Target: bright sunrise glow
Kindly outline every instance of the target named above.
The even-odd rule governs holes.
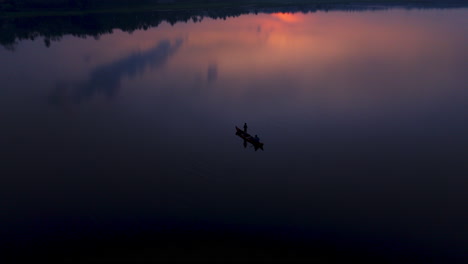
[[[288,23],[296,23],[301,21],[301,17],[299,15],[290,13],[275,13],[271,15],[276,18],[277,18],[282,21]]]

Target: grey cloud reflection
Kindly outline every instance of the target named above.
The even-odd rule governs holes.
[[[166,39],[161,41],[155,46],[149,50],[144,52],[137,52],[117,61],[97,67],[92,71],[88,80],[83,82],[58,82],[49,96],[49,103],[56,105],[60,105],[68,103],[80,103],[89,99],[98,94],[103,94],[108,97],[114,96],[118,91],[120,87],[122,78],[125,77],[133,78],[139,74],[142,74],[147,68],[156,69],[163,67],[174,54],[179,50],[183,43],[183,39],[178,39],[171,41]]]
[[[218,76],[218,65],[216,64],[211,64],[208,66],[207,75],[207,81],[209,82],[213,82],[217,80]]]

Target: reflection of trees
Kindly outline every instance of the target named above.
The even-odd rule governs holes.
[[[71,35],[84,38],[89,36],[98,37],[104,34],[112,33],[112,29],[119,29],[129,32],[139,29],[145,29],[157,26],[163,21],[158,17],[158,13],[145,13],[136,15],[127,14],[117,16],[113,14],[88,15],[78,16],[25,17],[7,18],[0,18],[0,44],[7,47],[13,46],[19,41],[29,39],[33,40],[38,37],[44,37],[46,45],[50,45],[50,41],[54,40],[58,40],[65,35]]]
[[[116,94],[120,87],[121,79],[126,76],[132,78],[139,74],[143,73],[147,68],[156,69],[164,66],[170,57],[177,52],[183,43],[182,39],[178,39],[172,42],[165,40],[161,41],[154,47],[147,51],[134,53],[129,56],[111,63],[99,66],[92,71],[88,80],[84,82],[68,83],[58,83],[49,98],[50,102],[54,104],[64,104],[71,101],[77,103],[90,98],[97,94],[103,94],[110,97]]]
[[[31,17],[22,17],[0,18],[0,44],[11,49],[19,41],[28,39],[33,40],[39,37],[45,38],[45,43],[48,47],[53,40],[58,40],[65,35],[72,35],[78,37],[98,37],[102,35],[112,33],[113,29],[119,29],[126,32],[131,32],[137,30],[146,30],[153,27],[157,27],[161,23],[165,21],[173,25],[179,22],[200,22],[206,17],[217,19],[225,19],[229,17],[235,17],[251,12],[248,10],[240,10],[227,9],[223,10],[189,11],[165,12],[144,12],[133,14],[90,14],[78,16]]]
[[[185,10],[129,13],[107,13],[65,16],[27,17],[0,17],[0,44],[9,49],[14,49],[15,44],[19,41],[28,39],[33,40],[39,37],[43,37],[46,46],[50,45],[52,41],[60,40],[63,35],[71,35],[84,38],[90,36],[96,38],[104,34],[109,34],[115,29],[119,29],[123,31],[130,32],[137,30],[146,30],[152,27],[157,27],[160,23],[164,21],[173,25],[179,22],[187,22],[191,21],[196,22],[202,21],[206,17],[214,19],[225,19],[231,17],[235,17],[245,14],[272,13],[281,12],[301,12],[305,13],[318,11],[343,10],[350,11],[384,9],[384,6],[377,7],[349,5],[312,4],[302,5],[261,8],[256,7],[242,6],[227,8],[213,8],[202,10],[195,10],[189,9]],[[436,2],[430,5],[426,4],[422,6],[414,5],[405,5],[408,7],[436,7],[440,8],[447,7],[453,7],[456,0],[452,0],[444,4]],[[77,1],[70,1],[77,5],[86,5],[86,1]],[[465,1],[458,1],[461,6],[466,5]]]

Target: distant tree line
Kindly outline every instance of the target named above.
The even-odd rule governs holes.
[[[87,13],[78,15],[56,16],[0,16],[0,44],[8,49],[13,50],[18,41],[29,39],[33,40],[40,37],[44,38],[44,42],[46,46],[50,46],[53,41],[58,41],[65,35],[70,35],[83,38],[90,37],[98,38],[99,36],[112,33],[113,29],[119,29],[126,32],[131,32],[137,30],[146,30],[153,27],[157,27],[161,22],[167,22],[173,25],[179,22],[200,22],[206,17],[217,19],[226,19],[230,17],[236,17],[244,14],[248,14],[286,12],[300,12],[305,13],[318,11],[341,10],[351,11],[383,9],[387,7],[367,7],[364,5],[342,5],[309,4],[305,5],[291,5],[287,6],[259,8],[250,6],[243,6],[232,8],[183,9],[174,11],[133,12],[115,13]],[[90,2],[91,0],[42,0],[45,2],[58,3],[67,1],[70,4],[78,5],[78,1]],[[119,1],[122,3],[141,0],[92,0],[102,2]],[[429,6],[440,8],[451,7],[452,5],[439,4]],[[43,1],[37,0],[14,0],[18,2],[24,1],[30,3]],[[409,8],[417,8],[423,6],[417,5],[408,5]],[[3,4],[12,0],[0,0]],[[171,1],[169,0],[147,0],[150,1]],[[173,0],[176,1],[192,1],[190,0]]]
[[[286,0],[0,0],[0,11],[20,11],[26,9],[52,9],[56,8],[69,9],[107,8],[116,7],[126,7],[152,5],[168,5],[186,4],[184,5],[195,4],[200,5],[218,3],[228,3],[240,5],[247,4],[274,5],[308,4],[380,4],[403,4],[407,3],[414,4],[455,3],[466,3],[468,0],[353,0],[292,0],[294,1]]]
[[[39,9],[62,8],[73,9],[77,8],[81,9],[94,8],[127,7],[163,4],[192,3],[202,4],[204,3],[227,2],[237,3],[242,2],[265,2],[265,0],[0,0],[0,6],[2,10],[13,11],[18,11],[26,9]],[[266,0],[269,1],[278,2],[278,0]]]
[[[144,3],[153,2],[157,4],[158,0],[98,0],[0,0],[1,5],[3,10],[12,11],[20,11],[24,9],[35,9],[58,8],[84,8],[104,6],[108,6],[131,5],[137,3]]]

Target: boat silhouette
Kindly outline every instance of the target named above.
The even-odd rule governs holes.
[[[250,134],[236,126],[236,135],[244,139],[244,146],[245,148],[247,146],[247,142],[253,145],[255,149],[256,150],[260,149],[263,150],[263,147],[264,143],[262,143],[256,138],[250,135]]]

